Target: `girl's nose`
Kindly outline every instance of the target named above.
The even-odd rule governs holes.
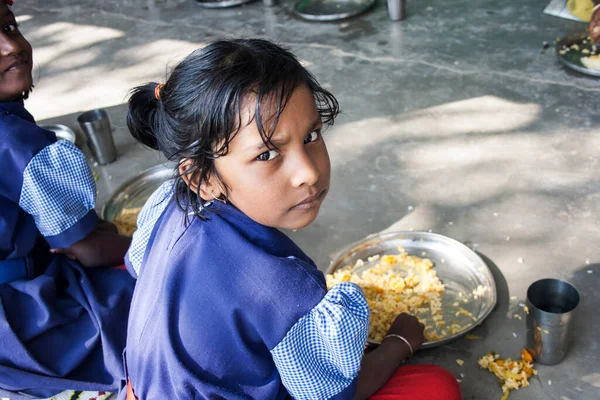
[[[302,152],[302,154],[298,159],[292,178],[292,186],[296,188],[304,185],[311,186],[317,182],[319,178],[319,172],[315,164],[306,152]]]
[[[3,33],[0,33],[0,56],[8,56],[18,54],[20,47],[18,43],[10,37]]]

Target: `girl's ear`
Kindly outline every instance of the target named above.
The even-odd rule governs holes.
[[[199,183],[199,171],[192,171],[193,160],[189,159],[183,159],[179,165],[179,174],[190,189],[192,191],[201,197],[204,201],[209,201],[220,198],[223,193],[221,186],[216,178],[209,175],[208,182]]]
[[[179,174],[190,189],[192,191],[197,194],[198,194],[199,181],[198,172],[192,172],[193,161],[188,158],[181,160],[178,168]]]
[[[220,191],[215,192],[215,190],[216,186],[210,182],[214,180],[210,178],[208,183],[204,182],[200,184],[199,189],[200,189],[199,193],[197,192],[201,198],[205,201],[210,201],[216,199],[218,199],[220,195]]]

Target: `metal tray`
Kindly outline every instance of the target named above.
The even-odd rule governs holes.
[[[256,0],[237,0],[207,1],[196,0],[196,3],[200,6],[206,8],[210,8],[214,9],[221,8],[225,8],[239,6]]]
[[[142,172],[138,175],[130,179],[121,185],[104,205],[102,213],[104,219],[111,222],[125,209],[142,207],[155,190],[164,182],[174,177],[174,166],[166,165],[158,165]]]
[[[566,37],[558,41],[556,45],[556,53],[559,60],[564,66],[570,69],[589,76],[600,77],[600,70],[596,70],[588,68],[581,63],[581,58],[593,54],[583,54],[582,51],[584,48],[591,50],[592,45],[587,34],[580,34]],[[565,54],[560,54],[560,50],[564,47],[569,47],[577,43],[580,47],[580,50],[571,50]],[[600,43],[596,45],[597,49],[596,54],[600,53]],[[588,41],[588,43],[584,45],[583,41]]]
[[[375,4],[375,0],[299,0],[294,7],[294,12],[301,17],[308,20],[317,21],[332,21],[344,19],[361,14],[367,11]]]
[[[442,339],[423,343],[422,348],[431,348],[446,344],[462,336],[483,322],[495,307],[497,300],[497,294],[495,282],[491,272],[483,260],[473,251],[465,245],[453,239],[438,234],[425,232],[392,232],[371,236],[342,250],[326,272],[331,273],[342,267],[355,264],[357,260],[362,259],[366,264],[362,267],[355,269],[358,273],[372,266],[367,262],[368,258],[376,255],[393,254],[398,254],[398,246],[402,246],[408,254],[430,259],[434,264],[438,276],[445,286],[445,291],[442,297],[442,314],[446,321],[458,320],[459,324],[465,326],[460,332],[447,336]],[[461,307],[473,314],[473,319],[465,315],[455,316],[456,308],[451,305],[458,301]],[[486,289],[484,294],[475,298],[472,292],[481,285]],[[376,345],[379,343],[368,340],[369,344]],[[469,303],[464,303],[464,299],[469,299]]]

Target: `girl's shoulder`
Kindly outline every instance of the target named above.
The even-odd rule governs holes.
[[[288,314],[292,303],[302,313],[316,305],[327,292],[324,275],[301,250],[297,248],[289,238],[279,231],[264,227],[244,224],[239,215],[229,218],[222,214],[213,214],[205,221],[195,218],[181,235],[169,253],[174,256],[170,259],[177,262],[177,275],[185,278],[188,284],[201,286],[213,292],[216,297],[227,295],[234,302],[260,307],[265,305],[265,300],[273,303],[270,307]],[[169,237],[174,230],[166,223],[164,234]],[[165,216],[172,219],[178,213],[173,210],[171,216]]]
[[[39,127],[29,112],[24,108],[22,104],[14,102],[0,102],[0,148],[10,148],[16,152],[30,150],[25,153],[36,152],[47,146],[56,142],[56,135],[51,131]]]
[[[234,207],[225,207],[221,204],[216,214],[210,216],[208,221],[196,221],[203,229],[202,233],[207,240],[204,254],[210,253],[210,256],[228,264],[228,270],[239,276],[244,276],[249,281],[253,281],[255,285],[265,287],[272,291],[291,290],[285,286],[290,283],[293,287],[299,287],[325,290],[326,286],[324,277],[309,257],[289,238],[279,230],[261,225],[250,219]]]
[[[14,115],[22,119],[30,122],[35,123],[34,117],[27,111],[22,102],[0,102],[0,118],[4,118],[9,115]]]
[[[221,293],[242,302],[253,302],[259,292],[270,298],[295,299],[302,297],[318,302],[326,294],[326,283],[323,275],[307,256],[286,236],[277,230],[248,221],[242,213],[232,207],[224,208],[206,214],[207,219],[203,220],[182,210],[172,197],[156,222],[148,247],[141,275],[163,276],[182,288],[199,287],[214,293],[218,297]],[[168,270],[164,268],[166,262],[169,266]]]
[[[289,238],[279,231],[271,230],[261,231],[262,226],[250,233],[238,225],[232,224],[221,215],[217,214],[208,216],[208,220],[193,219],[177,244],[178,249],[174,248],[179,254],[190,254],[203,269],[211,269],[210,274],[220,275],[238,280],[243,279],[247,287],[251,286],[272,291],[289,290],[288,286],[310,288],[326,291],[326,284],[323,274],[301,250],[297,248]]]

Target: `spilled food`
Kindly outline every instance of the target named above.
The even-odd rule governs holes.
[[[501,400],[507,400],[511,390],[516,390],[529,386],[529,378],[534,375],[537,375],[537,371],[534,368],[532,355],[524,348],[521,352],[521,360],[513,360],[509,358],[502,360],[498,354],[490,352],[479,359],[478,363],[481,368],[486,369],[494,374],[500,381],[503,393]]]

